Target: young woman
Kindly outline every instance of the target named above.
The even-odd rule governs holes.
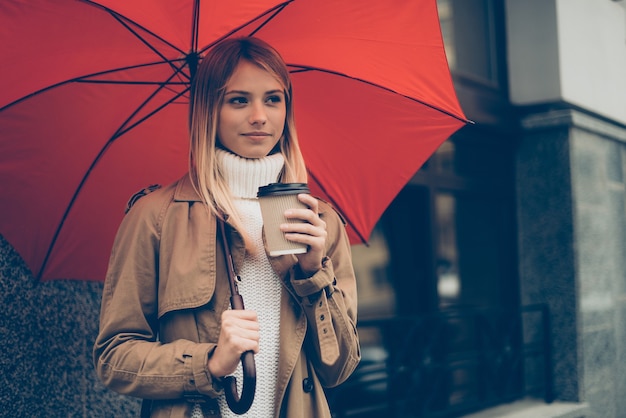
[[[331,417],[323,388],[340,384],[352,373],[361,357],[356,329],[356,287],[348,239],[341,218],[326,204],[304,193],[297,197],[309,208],[288,210],[284,216],[305,222],[280,225],[289,240],[308,245],[307,253],[269,257],[265,251],[259,205],[256,195],[258,187],[277,182],[306,182],[306,170],[295,131],[290,76],[280,55],[265,42],[252,38],[226,40],[212,49],[199,66],[193,88],[190,121],[190,171],[183,178],[138,200],[123,220],[114,243],[103,294],[99,334],[94,346],[94,363],[100,379],[112,390],[144,399],[142,415],[156,417],[193,417],[234,416],[223,399],[222,378],[235,373],[241,384],[240,355],[250,350],[255,353],[257,380],[255,400],[245,417]],[[221,237],[217,226],[219,219],[225,219],[235,268],[242,281],[238,284],[246,310],[229,310],[230,293]]]

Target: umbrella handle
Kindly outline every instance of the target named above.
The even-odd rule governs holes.
[[[226,400],[228,405],[232,412],[240,415],[248,411],[254,400],[256,384],[256,370],[254,356],[252,351],[246,351],[241,356],[241,360],[243,372],[243,384],[241,397],[238,395],[236,381],[236,377],[230,376],[224,378],[224,387]],[[243,298],[237,293],[231,297],[231,305],[233,309],[244,309]]]
[[[243,384],[241,398],[238,394],[235,376],[227,376],[223,380],[226,402],[233,413],[240,415],[248,411],[252,404],[254,399],[256,386],[256,369],[253,351],[246,351],[241,356],[241,361],[243,373]],[[245,310],[242,296],[239,294],[236,282],[236,277],[229,244],[225,229],[224,221],[218,220],[223,243],[225,259],[227,267],[231,296],[230,300],[232,309],[237,310]]]
[[[252,404],[254,399],[256,383],[256,372],[253,351],[248,351],[242,354],[241,359],[243,371],[243,384],[241,398],[237,392],[236,377],[232,376],[229,376],[224,379],[224,383],[225,397],[228,405],[232,412],[239,415],[243,414],[248,411]]]

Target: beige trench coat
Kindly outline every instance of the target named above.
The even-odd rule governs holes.
[[[215,398],[221,394],[220,382],[207,371],[207,359],[214,349],[219,336],[221,313],[228,308],[230,295],[220,237],[216,237],[216,219],[209,215],[186,175],[180,181],[151,193],[137,202],[123,220],[113,246],[103,293],[99,334],[94,345],[94,361],[97,374],[107,387],[117,392],[145,399],[144,410],[149,407],[152,417],[189,417],[194,403],[200,401],[206,416],[221,416]],[[269,257],[270,263],[284,284],[281,299],[280,360],[275,398],[276,417],[330,417],[322,387],[336,386],[348,378],[358,364],[360,354],[356,325],[356,287],[348,240],[341,219],[327,204],[320,202],[320,215],[328,225],[327,254],[322,269],[310,278],[298,279],[294,275],[295,255]],[[243,241],[238,233],[233,232],[231,242],[236,271],[244,258]]]

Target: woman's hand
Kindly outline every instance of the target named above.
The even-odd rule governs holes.
[[[221,322],[221,329],[216,348],[212,355],[208,361],[208,368],[210,373],[216,377],[222,377],[232,374],[235,370],[240,361],[242,354],[247,351],[252,351],[256,354],[259,350],[259,325],[256,311],[249,310],[227,310],[222,313]]]
[[[297,198],[309,208],[307,209],[290,209],[285,212],[285,217],[289,219],[299,219],[305,221],[304,223],[297,223],[281,224],[280,227],[284,233],[287,240],[307,245],[309,250],[303,254],[296,254],[301,271],[305,277],[309,277],[322,268],[322,261],[324,256],[326,239],[327,238],[326,223],[319,217],[318,206],[318,200],[309,194],[299,194]]]

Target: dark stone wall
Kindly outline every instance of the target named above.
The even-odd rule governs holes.
[[[571,110],[534,115],[525,121],[525,132],[517,154],[517,181],[520,289],[522,304],[547,303],[551,309],[553,361],[556,399],[564,401],[586,402],[590,405],[589,418],[623,417],[626,406],[626,254],[626,130],[589,115]]]
[[[92,345],[97,333],[102,284],[82,281],[61,281],[39,282],[35,280],[21,258],[4,238],[0,237],[0,417],[134,417],[139,415],[140,404],[138,400],[118,395],[105,388],[96,377],[91,356]]]
[[[565,127],[538,131],[525,136],[518,151],[517,170],[517,183],[520,289],[522,306],[545,302],[550,308],[552,328],[552,342],[555,397],[563,401],[580,401],[579,373],[577,301],[574,243],[574,234],[569,147],[569,130]]]

